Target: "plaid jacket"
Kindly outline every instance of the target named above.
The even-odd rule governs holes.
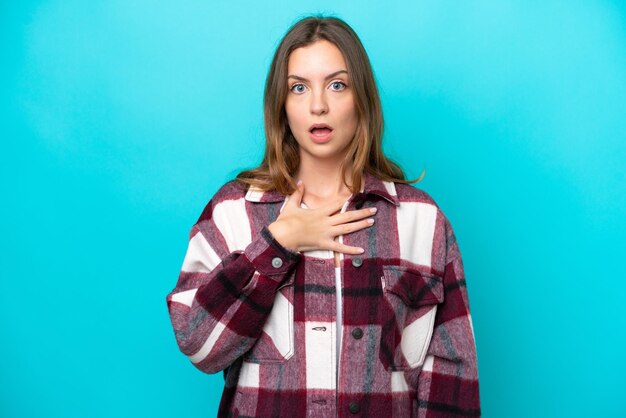
[[[187,251],[177,285],[165,298],[179,348],[204,373],[224,372],[225,386],[217,416],[240,417],[474,417],[480,415],[479,389],[476,350],[462,261],[450,222],[428,194],[410,185],[382,181],[366,173],[363,188],[346,202],[342,211],[377,206],[374,225],[341,237],[345,244],[364,247],[366,253],[356,256],[343,254],[341,264],[343,323],[338,377],[336,371],[336,296],[334,260],[332,251],[294,252],[283,247],[266,228],[281,212],[286,197],[274,191],[247,190],[235,181],[228,182],[214,195],[192,228]]]

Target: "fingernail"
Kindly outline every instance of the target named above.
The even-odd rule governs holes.
[[[359,252],[362,253],[364,252],[364,249],[363,248],[359,248]]]
[[[374,223],[374,219],[370,219],[372,218],[368,219],[367,218],[367,223],[372,224]]]
[[[374,208],[370,208],[370,212],[375,213],[377,210],[377,208],[373,207]]]

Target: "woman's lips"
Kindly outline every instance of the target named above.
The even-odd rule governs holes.
[[[331,138],[332,133],[332,129],[326,128],[315,128],[310,131],[310,136],[313,141],[317,143],[323,143],[328,142]]]

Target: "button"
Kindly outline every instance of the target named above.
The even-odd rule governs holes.
[[[354,257],[356,258],[352,258],[352,265],[355,267],[360,267],[363,263],[363,262],[362,258],[358,257]]]
[[[363,331],[361,328],[357,327],[352,330],[352,334],[353,338],[357,339],[361,339],[363,336]]]
[[[272,259],[272,266],[275,268],[280,268],[283,264],[282,258],[276,257]]]
[[[360,410],[360,405],[356,402],[351,402],[349,405],[349,411],[354,414],[357,414]]]

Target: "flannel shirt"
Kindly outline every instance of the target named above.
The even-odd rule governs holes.
[[[217,416],[240,417],[480,417],[480,407],[476,348],[462,261],[455,235],[447,218],[428,194],[412,185],[383,181],[365,172],[362,190],[349,198],[341,211],[377,206],[374,225],[339,237],[345,244],[365,248],[363,255],[341,254],[341,268],[343,317],[339,366],[336,373],[336,297],[334,257],[332,251],[295,252],[282,246],[266,227],[278,217],[287,198],[276,191],[263,192],[233,180],[220,187],[191,229],[189,243],[176,287],[167,295],[166,301],[178,346],[195,367],[206,373],[224,372],[225,384]]]

